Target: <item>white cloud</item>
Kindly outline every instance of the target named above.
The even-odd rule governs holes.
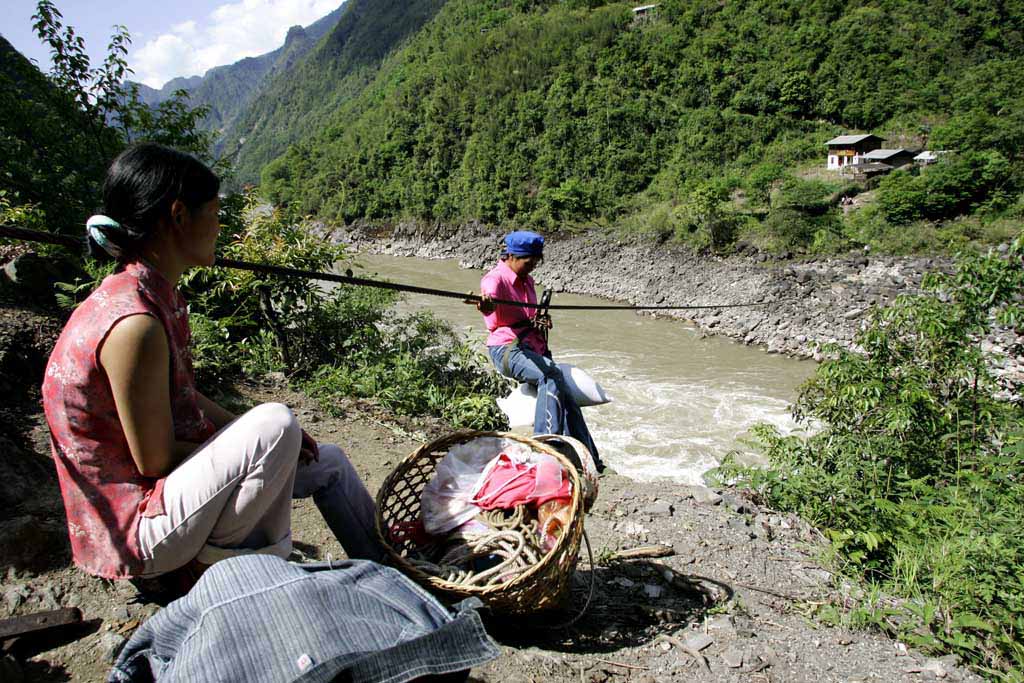
[[[172,26],[169,32],[148,40],[129,55],[129,63],[135,72],[134,79],[158,89],[170,79],[179,76],[203,75],[210,68],[235,62],[243,58],[263,54],[281,46],[290,27],[296,25],[307,25],[331,12],[341,4],[341,0],[242,0],[238,2],[220,5],[205,18],[197,20],[187,20]]]

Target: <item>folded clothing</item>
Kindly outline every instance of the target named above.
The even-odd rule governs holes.
[[[553,457],[535,453],[529,460],[512,457],[508,452],[503,452],[489,463],[483,473],[470,501],[474,505],[486,510],[497,509],[511,509],[520,505],[530,504],[538,506],[552,499],[565,499],[571,497],[571,484],[562,466]]]

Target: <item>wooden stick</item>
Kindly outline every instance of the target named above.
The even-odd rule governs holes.
[[[82,614],[78,608],[67,608],[57,610],[42,612],[0,620],[0,640],[24,635],[60,626],[78,623],[82,621]]]
[[[776,597],[794,602],[803,602],[810,601],[811,597],[798,596],[786,594],[769,589],[743,583],[734,582],[734,585],[743,588],[770,595]]]
[[[649,670],[649,667],[647,667],[616,662],[599,658],[595,658],[595,661],[605,664],[636,670]]]
[[[610,559],[615,560],[647,558],[655,558],[671,556],[675,554],[674,550],[671,546],[659,544],[658,545],[644,546],[625,550],[617,551],[611,555]]]

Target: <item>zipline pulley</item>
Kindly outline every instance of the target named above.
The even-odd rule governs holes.
[[[550,329],[553,327],[552,319],[549,310],[553,291],[549,288],[543,291],[539,303],[537,314],[534,319],[534,326],[536,327],[546,343],[547,343]]]

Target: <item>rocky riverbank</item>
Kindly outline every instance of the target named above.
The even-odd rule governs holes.
[[[826,626],[811,619],[823,609],[843,609],[857,593],[821,566],[818,558],[827,545],[816,531],[795,517],[762,508],[739,492],[653,481],[642,486],[610,471],[600,480],[600,497],[585,522],[594,561],[584,552],[578,565],[570,611],[544,620],[511,620],[498,615],[486,615],[487,630],[500,645],[501,657],[473,671],[473,683],[603,683],[618,681],[637,683],[700,682],[715,683],[916,683],[939,680],[981,683],[981,678],[959,666],[953,657],[929,657],[875,632]],[[66,607],[80,608],[85,621],[81,627],[62,629],[45,638],[24,638],[0,656],[0,681],[103,681],[113,659],[136,628],[161,608],[139,599],[131,584],[94,579],[71,567],[62,507],[48,456],[46,429],[38,410],[21,416],[18,448],[0,461],[0,471],[8,475],[12,459],[34,467],[31,478],[16,479],[18,494],[4,502],[0,520],[12,515],[22,533],[15,539],[5,536],[9,522],[0,524],[0,565],[4,574],[0,619]],[[376,491],[400,459],[444,428],[434,423],[407,423],[401,426],[370,406],[345,402],[343,418],[326,415],[304,396],[272,381],[238,386],[240,402],[283,401],[292,407],[303,424],[321,441],[343,444],[371,491]],[[293,506],[294,561],[322,560],[344,554],[310,500],[300,500]],[[575,616],[586,606],[585,612],[571,625],[556,625]],[[47,531],[33,537],[26,532],[33,527]],[[587,604],[591,581],[595,592]]]
[[[600,495],[585,524],[595,560],[581,557],[570,618],[583,607],[591,581],[595,592],[585,612],[574,624],[551,628],[551,622],[518,622],[491,615],[487,629],[501,645],[502,657],[474,671],[471,680],[480,683],[664,681],[836,683],[945,680],[978,682],[982,679],[958,666],[953,658],[930,658],[878,633],[826,626],[812,619],[826,609],[841,613],[859,597],[856,589],[824,569],[817,558],[828,548],[819,533],[797,518],[761,507],[740,492],[678,485],[668,481],[638,483],[609,471],[600,481]],[[62,321],[49,310],[0,305],[0,377],[10,396],[0,426],[0,570],[0,619],[71,607],[81,610],[84,624],[39,637],[22,638],[0,653],[0,681],[103,681],[116,654],[137,627],[160,608],[140,600],[130,584],[95,579],[71,567],[65,520],[38,394],[43,365]],[[290,404],[305,427],[321,441],[342,444],[371,491],[376,491],[401,458],[446,428],[435,419],[399,422],[371,405],[341,401],[342,418],[327,413],[274,378],[236,386],[235,409],[271,400]],[[297,501],[292,513],[297,561],[341,557],[341,550],[310,500]],[[632,550],[656,545],[662,552],[636,555]]]
[[[638,238],[628,240],[595,233],[581,235],[557,234],[549,237],[544,259],[535,276],[554,291],[591,295],[635,304],[673,306],[766,302],[757,306],[663,312],[667,315],[687,320],[706,332],[765,348],[768,352],[820,359],[819,344],[834,343],[850,348],[872,305],[885,306],[900,295],[917,292],[926,273],[933,271],[952,272],[953,264],[946,258],[884,257],[861,254],[819,259],[777,259],[748,246],[727,257],[699,254],[683,247],[660,245]],[[504,231],[492,226],[470,224],[456,228],[401,222],[390,231],[370,230],[358,226],[324,231],[325,237],[361,250],[407,257],[458,259],[462,267],[485,268],[492,266]],[[1023,341],[1007,329],[989,338],[987,346],[996,356],[997,371],[1008,379],[1024,383],[1024,363],[1013,351]]]

